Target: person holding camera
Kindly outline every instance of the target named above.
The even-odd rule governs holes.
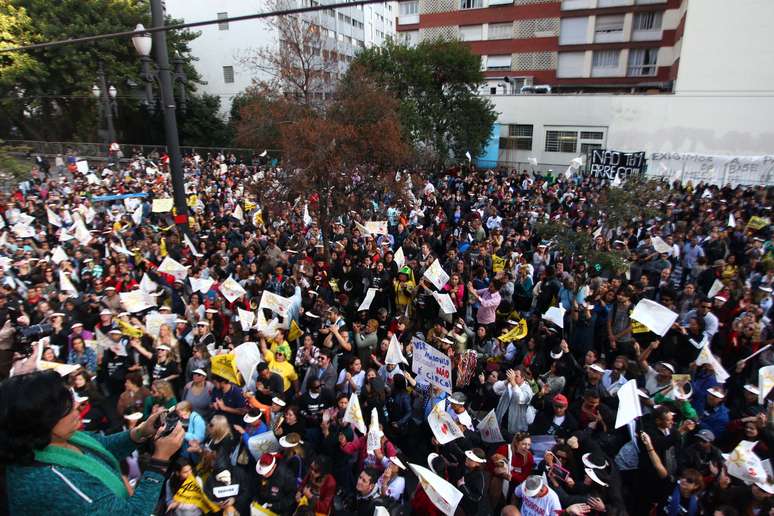
[[[0,384],[0,463],[6,467],[9,514],[35,514],[146,515],[152,513],[160,494],[170,459],[181,446],[186,431],[178,424],[168,433],[158,427],[160,414],[155,414],[134,429],[107,436],[79,432],[81,422],[73,394],[58,373],[50,370],[11,377]],[[131,495],[121,475],[119,463],[136,449],[138,445],[156,436],[153,456]]]

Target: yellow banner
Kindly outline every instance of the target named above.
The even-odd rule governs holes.
[[[290,342],[294,341],[303,335],[302,331],[294,320],[291,320],[290,327],[287,336],[287,340]]]
[[[752,216],[748,222],[747,227],[748,228],[756,230],[760,230],[770,224],[770,219],[762,217],[756,216]]]
[[[191,474],[183,483],[173,497],[174,501],[184,504],[194,505],[206,513],[219,511],[220,507],[212,502],[207,498],[195,477]]]
[[[117,319],[118,324],[122,333],[123,334],[130,337],[138,337],[138,338],[142,337],[143,333],[141,329],[136,328],[127,322],[123,321],[124,320]]]
[[[233,354],[229,353],[230,354],[218,355],[211,357],[211,371],[213,375],[216,375],[229,381],[237,385],[242,385],[241,375],[240,375],[236,366],[235,358]]]
[[[492,270],[496,273],[504,271],[506,263],[506,259],[500,257],[496,255],[492,255]]]
[[[254,501],[250,507],[251,512],[250,513],[251,516],[278,516],[277,514],[270,510],[263,507]]]
[[[512,329],[506,333],[502,335],[498,336],[498,340],[505,343],[516,340],[522,339],[526,337],[528,333],[527,323],[526,319],[521,319],[518,324]]]

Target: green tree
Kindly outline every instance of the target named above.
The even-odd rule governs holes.
[[[221,101],[219,97],[206,94],[190,96],[186,104],[186,111],[178,113],[179,134],[182,146],[209,146],[214,147],[231,145],[232,134],[229,127],[220,114]]]
[[[131,114],[140,111],[140,62],[129,38],[116,38],[88,44],[69,45],[30,52],[27,57],[35,61],[21,71],[0,69],[0,95],[3,99],[1,118],[5,116],[26,138],[45,140],[78,139],[88,141],[94,140],[100,120],[97,110],[97,103],[91,93],[91,87],[97,81],[98,63],[103,63],[107,80],[119,90],[118,105],[121,121],[142,119]],[[131,29],[138,23],[150,26],[150,7],[144,0],[4,0],[5,9],[23,9],[30,21],[23,26],[30,42],[44,42]],[[189,43],[197,35],[187,30],[168,32],[167,40],[170,54],[176,53],[183,58],[190,85],[198,81],[199,77],[191,64]],[[135,132],[133,128],[117,124],[118,137]],[[175,23],[169,18],[166,23]]]
[[[490,101],[476,94],[484,78],[480,66],[480,57],[472,53],[462,41],[425,41],[415,47],[409,47],[389,40],[384,46],[363,50],[354,60],[351,71],[361,68],[383,85],[400,101],[399,115],[404,131],[417,149],[429,152],[438,163],[463,159],[467,151],[474,156],[481,154],[490,136],[492,127],[497,116]]]

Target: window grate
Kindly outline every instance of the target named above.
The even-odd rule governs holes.
[[[577,148],[578,133],[575,131],[556,131],[550,130],[546,132],[546,137],[545,152],[552,152],[575,153]]]
[[[234,83],[234,70],[233,66],[223,66],[223,74],[224,82],[227,83]]]
[[[222,31],[229,30],[229,22],[227,21],[222,21],[218,23],[218,30]],[[221,12],[217,13],[217,19],[220,20],[227,20],[228,18],[228,13],[226,12]]]
[[[604,138],[604,134],[603,132],[591,131],[582,131],[581,134],[581,139],[596,140],[603,140]]]

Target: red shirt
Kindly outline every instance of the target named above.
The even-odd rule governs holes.
[[[513,452],[511,460],[511,488],[513,488],[521,483],[529,476],[535,465],[533,455],[529,452],[525,458],[519,453]],[[496,451],[497,454],[502,454],[507,460],[508,454],[508,450],[509,444],[503,444]]]

